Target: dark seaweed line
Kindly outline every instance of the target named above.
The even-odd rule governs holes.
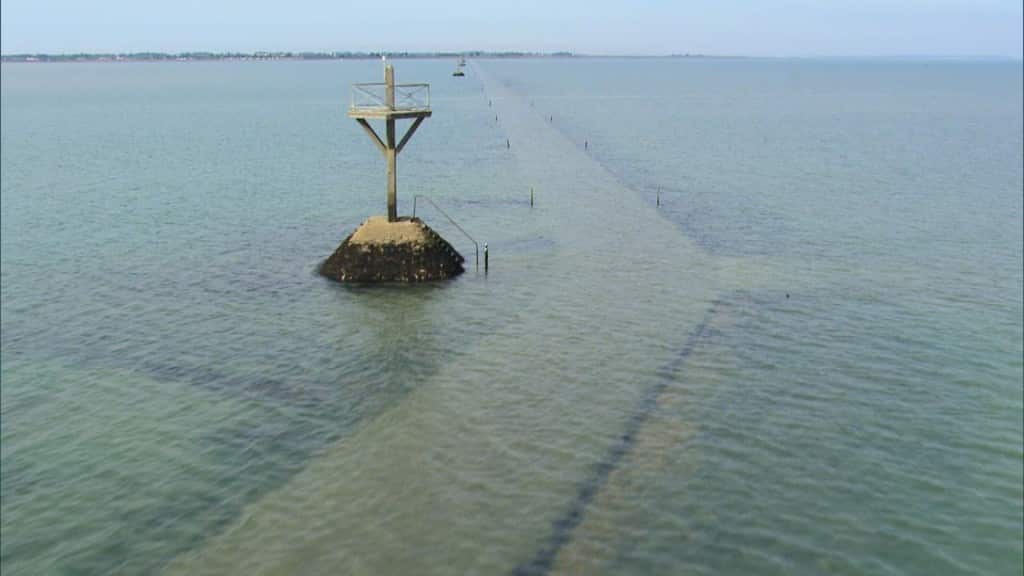
[[[662,375],[641,399],[637,409],[629,419],[619,440],[612,447],[604,458],[596,464],[590,474],[579,485],[576,496],[564,513],[553,522],[551,534],[547,541],[529,561],[520,564],[511,572],[517,576],[548,574],[551,569],[561,549],[570,541],[573,531],[582,522],[587,508],[606,483],[611,474],[632,450],[638,434],[656,407],[660,397],[670,382],[672,376],[688,358],[704,335],[721,302],[716,299],[696,329],[691,333],[677,356],[661,371]]]

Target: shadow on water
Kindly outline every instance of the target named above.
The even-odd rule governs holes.
[[[77,552],[72,559],[75,573],[104,573],[128,565],[150,573],[235,522],[246,505],[289,481],[320,450],[393,405],[442,366],[469,338],[445,329],[447,304],[457,283],[380,286],[347,286],[324,281],[325,291],[308,293],[311,299],[329,300],[312,310],[320,317],[300,334],[268,334],[264,326],[243,347],[221,340],[196,355],[196,345],[170,340],[158,356],[148,354],[141,362],[94,347],[75,369],[96,371],[125,370],[159,382],[183,384],[213,393],[233,407],[231,416],[197,433],[197,460],[186,463],[194,470],[184,477],[166,480],[170,484],[181,484],[177,490],[139,487],[152,493],[146,504],[119,512],[120,537],[100,540],[95,545]],[[19,485],[32,479],[5,475],[4,496],[18,493]],[[4,560],[17,563],[16,550],[5,550]],[[54,532],[52,545],[59,545],[62,535]],[[236,326],[231,333],[242,338]]]
[[[697,185],[684,187],[660,186],[640,184],[638,193],[648,205],[657,207],[661,215],[676,226],[682,234],[696,243],[707,253],[718,256],[752,257],[759,256],[776,256],[791,250],[790,243],[795,231],[788,227],[784,219],[761,217],[755,222],[746,220],[742,210],[735,208],[743,205],[743,199],[749,192],[734,190],[715,190]],[[613,166],[609,166],[609,170],[619,178]],[[602,164],[612,164],[598,158]]]
[[[450,288],[449,284],[368,286],[351,286],[325,282],[335,296],[337,306],[323,308],[329,324],[349,327],[343,331],[325,332],[318,344],[322,347],[306,360],[317,365],[296,372],[293,378],[259,378],[246,382],[205,370],[187,375],[199,386],[244,388],[245,393],[258,395],[261,403],[269,403],[280,418],[255,423],[243,422],[211,431],[204,438],[210,447],[206,456],[221,463],[225,473],[217,479],[216,492],[187,501],[191,508],[184,513],[193,513],[205,526],[196,531],[197,537],[166,556],[165,561],[209,538],[234,521],[246,504],[286,483],[318,450],[340,439],[365,420],[375,417],[412,390],[441,366],[448,357],[438,338],[437,316],[432,308],[437,297]],[[204,518],[204,508],[213,505],[219,512],[216,517]],[[168,504],[167,509],[182,517],[181,502]],[[158,512],[143,514],[149,520],[163,516]],[[240,474],[241,470],[259,470],[257,475]],[[225,501],[224,494],[234,495]]]
[[[530,206],[529,197],[525,195],[521,198],[465,198],[459,197],[446,199],[446,204],[450,204],[454,208],[468,208],[491,209],[506,207],[516,207],[525,208]]]
[[[638,405],[626,422],[622,433],[603,458],[597,462],[576,490],[576,494],[565,511],[553,521],[550,535],[530,560],[516,566],[512,573],[518,575],[536,575],[550,572],[561,550],[571,539],[574,531],[584,519],[588,507],[606,484],[610,476],[623,462],[633,449],[640,432],[658,405],[659,398],[709,330],[709,326],[723,303],[721,299],[715,299],[701,322],[688,337],[676,356],[660,370],[660,376],[643,395]]]

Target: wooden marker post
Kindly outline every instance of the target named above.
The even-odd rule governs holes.
[[[396,87],[393,68],[389,63],[385,68],[385,76],[383,100],[381,101],[379,92],[372,91],[381,84],[353,84],[353,96],[360,94],[368,97],[372,101],[367,104],[353,102],[348,112],[348,116],[356,120],[369,135],[386,159],[387,189],[387,213],[389,223],[398,220],[397,207],[397,157],[424,119],[432,115],[429,105],[429,85],[423,84],[397,85],[397,88],[411,92],[423,90],[426,94],[427,102],[408,102],[396,103]],[[399,141],[397,138],[396,121],[400,119],[413,119],[414,121]],[[385,123],[385,139],[381,139],[368,121],[370,119],[383,119]]]

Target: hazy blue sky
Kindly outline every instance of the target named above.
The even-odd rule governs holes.
[[[738,0],[690,2],[662,0],[609,1],[605,0],[408,1],[250,0],[147,2],[143,0],[0,0],[0,49],[3,53],[32,52],[98,52],[143,51],[363,50],[422,51],[471,49],[645,54],[694,53],[772,56],[996,55],[1022,57],[1022,0],[782,0],[777,2]]]

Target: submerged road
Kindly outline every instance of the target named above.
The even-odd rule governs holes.
[[[496,242],[545,238],[532,253],[493,254],[490,275],[458,280],[443,296],[454,298],[484,281],[503,317],[492,332],[432,374],[388,409],[364,422],[320,454],[286,484],[246,507],[236,524],[170,563],[171,574],[594,573],[611,571],[619,543],[644,522],[638,472],[667,465],[668,456],[683,453],[698,424],[658,416],[684,403],[688,364],[699,351],[703,337],[718,321],[731,293],[776,282],[780,275],[764,263],[709,255],[557,129],[530,102],[474,63],[471,69],[485,89],[480,106],[491,102],[524,182],[535,183],[538,203],[513,239],[497,228],[488,236]]]

